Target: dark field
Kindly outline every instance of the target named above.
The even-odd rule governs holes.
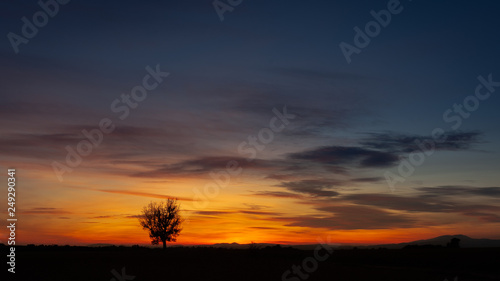
[[[63,246],[55,247],[18,247],[16,249],[16,274],[8,274],[8,280],[107,280],[206,280],[354,280],[442,281],[446,279],[451,281],[456,278],[461,281],[500,280],[500,248],[462,249],[406,249],[398,250],[376,249],[335,250],[326,260],[317,262],[317,270],[311,270],[315,265],[312,259],[314,252],[287,248],[271,248],[238,250],[233,249],[177,247],[165,250],[133,247],[112,247],[96,248]],[[310,273],[303,271],[302,279],[292,273],[286,279],[282,279],[283,273],[295,266],[301,266],[306,258],[309,262]],[[3,263],[3,277],[7,272],[6,263]],[[122,276],[122,267],[128,277]],[[3,247],[2,254],[7,252],[7,248]],[[113,269],[120,277],[113,275]]]

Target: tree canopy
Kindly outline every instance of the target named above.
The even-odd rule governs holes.
[[[143,228],[149,230],[149,236],[153,245],[157,245],[161,241],[163,244],[163,249],[166,249],[166,242],[175,242],[182,229],[181,225],[183,221],[180,215],[180,205],[178,204],[176,199],[167,199],[166,201],[156,202],[151,202],[143,208],[142,212],[139,218],[139,222]]]

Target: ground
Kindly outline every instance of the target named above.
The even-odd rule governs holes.
[[[284,247],[239,250],[233,249],[211,248],[171,247],[166,250],[135,247],[106,247],[98,248],[59,246],[16,247],[16,274],[9,273],[8,280],[45,280],[49,281],[62,280],[106,280],[120,281],[131,280],[201,280],[205,281],[216,280],[289,280],[293,281],[306,280],[353,280],[442,281],[446,279],[453,281],[456,277],[458,281],[500,280],[500,248],[468,249],[403,249],[399,250],[377,249],[362,249],[334,250],[326,260],[318,262],[313,251],[298,250]],[[301,266],[301,274],[295,274],[291,271],[293,266]],[[310,273],[303,270],[304,261]],[[323,250],[318,253],[324,256],[327,252]],[[8,272],[4,262],[3,271]],[[7,252],[7,248],[3,247],[2,253]],[[289,274],[283,275],[289,269]]]

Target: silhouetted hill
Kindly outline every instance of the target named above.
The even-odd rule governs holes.
[[[329,246],[340,249],[357,247],[360,248],[377,248],[400,249],[409,245],[432,246],[440,246],[445,247],[450,242],[452,238],[456,238],[460,239],[460,247],[465,248],[477,248],[500,247],[500,240],[486,239],[475,239],[461,234],[456,235],[445,235],[429,239],[419,240],[409,242],[394,244],[361,245],[337,244]],[[250,244],[226,243],[207,245],[209,247],[235,249],[247,249],[250,247],[255,247],[260,248],[276,246],[277,244],[258,243]],[[284,245],[302,250],[312,250],[319,244],[306,244],[304,245]]]
[[[445,235],[429,239],[421,240],[414,241],[410,242],[395,244],[391,244],[375,245],[378,247],[382,247],[386,248],[397,249],[402,248],[409,245],[437,245],[445,247],[452,238],[456,238],[460,239],[460,247],[465,248],[477,248],[496,247],[500,247],[500,240],[486,239],[476,239],[463,235],[459,234],[457,235]]]
[[[90,247],[111,247],[116,245],[111,244],[101,243],[97,243],[95,244],[91,244],[87,246]]]
[[[343,244],[330,244],[331,248],[342,249],[349,249],[354,247],[361,248],[377,248],[400,249],[408,245],[431,246],[439,246],[446,247],[447,243],[449,243],[452,238],[456,238],[460,239],[460,248],[477,248],[500,247],[500,240],[488,239],[477,239],[471,238],[465,235],[457,234],[459,235],[445,235],[429,239],[419,240],[409,242],[394,244],[359,245]],[[229,249],[244,249],[255,248],[259,249],[278,246],[279,244],[265,243],[261,243],[241,244],[232,242],[234,243],[218,243],[210,245],[192,245],[198,247],[222,248]],[[305,245],[279,245],[285,247],[292,247],[301,250],[314,250],[318,244],[303,244]],[[100,243],[98,244],[93,244],[87,246],[89,247],[111,247],[117,245]],[[182,245],[171,245],[168,247],[186,247]],[[152,247],[150,244],[144,247]]]

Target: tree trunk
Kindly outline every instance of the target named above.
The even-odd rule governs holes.
[[[166,250],[166,240],[164,240],[162,241],[163,245],[163,250]]]

